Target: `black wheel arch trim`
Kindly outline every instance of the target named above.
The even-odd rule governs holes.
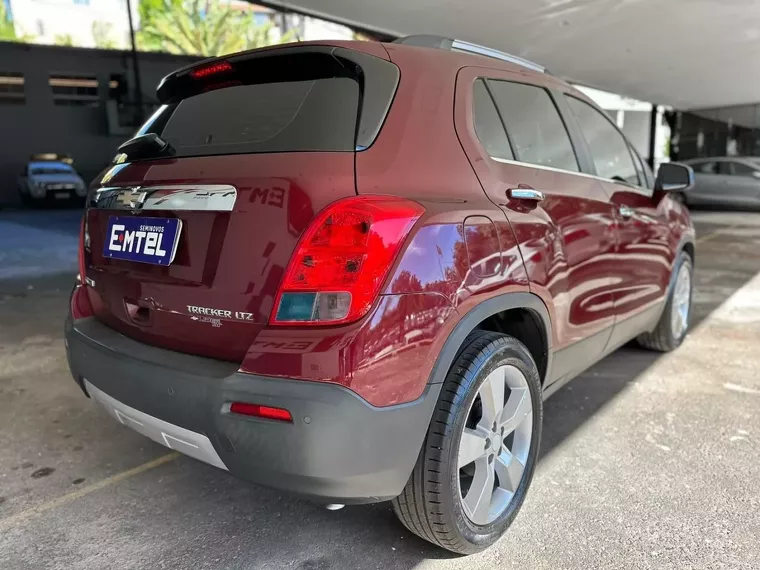
[[[675,282],[679,260],[682,253],[686,253],[690,257],[692,265],[692,271],[695,264],[696,250],[696,243],[692,233],[686,233],[681,238],[678,245],[671,270],[671,275],[669,281],[667,294],[669,295]],[[692,253],[689,253],[686,249],[687,246],[691,246]],[[667,296],[663,306],[667,304]]]
[[[515,309],[524,309],[534,313],[544,330],[544,343],[546,351],[546,371],[540,381],[545,382],[551,369],[552,349],[552,327],[548,309],[539,296],[529,292],[517,292],[503,294],[486,300],[475,306],[462,317],[448,337],[433,367],[428,380],[428,384],[442,384],[449,370],[459,353],[465,339],[481,322],[494,315],[504,311]]]
[[[692,252],[690,256],[692,259],[692,263],[695,263],[696,251],[696,241],[694,238],[693,231],[691,232],[687,232],[682,235],[677,248],[677,255],[680,255],[681,252],[686,251],[686,245],[691,246]]]
[[[696,242],[694,238],[693,233],[689,232],[684,234],[679,241],[674,258],[665,298],[661,305],[659,316],[657,317],[658,321],[667,304],[671,293],[675,283],[679,261],[682,253],[686,253],[690,257],[692,265],[692,273],[695,265],[696,249]],[[687,245],[691,245],[692,253],[690,254],[686,250]]]

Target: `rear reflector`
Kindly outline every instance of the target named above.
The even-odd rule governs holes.
[[[234,402],[230,404],[230,412],[238,414],[269,419],[287,422],[292,422],[292,417],[289,411],[285,409],[242,402]]]
[[[424,212],[424,208],[416,202],[392,196],[362,196],[343,199],[331,204],[316,216],[301,238],[289,264],[275,302],[270,324],[282,325],[341,324],[357,320],[369,311],[406,237],[414,224]]]

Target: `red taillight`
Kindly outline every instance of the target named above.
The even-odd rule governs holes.
[[[234,402],[230,404],[230,412],[238,414],[293,423],[292,422],[292,417],[289,411],[285,409],[242,402]]]
[[[84,285],[77,285],[73,290],[70,301],[70,310],[72,318],[76,320],[93,316],[94,312],[88,296],[87,289]]]
[[[317,215],[301,238],[289,264],[275,302],[270,324],[288,325],[347,323],[361,318],[370,308],[404,240],[414,224],[424,212],[424,208],[416,202],[400,198],[387,196],[363,196],[344,199],[329,206]]]
[[[222,61],[214,63],[208,65],[196,68],[190,71],[190,76],[194,79],[201,79],[210,76],[230,71],[233,69],[231,64],[226,61]]]

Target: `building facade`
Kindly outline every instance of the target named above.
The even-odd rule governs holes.
[[[760,156],[760,103],[754,104],[694,110],[674,114],[672,120],[676,134],[672,143],[672,155],[679,160],[702,157],[731,156]]]
[[[88,183],[111,161],[118,147],[137,127],[138,115],[143,118],[156,106],[155,89],[162,77],[177,68],[199,59],[195,58],[156,53],[140,53],[140,72],[145,108],[139,112],[135,109],[133,93],[134,77],[129,52],[0,42],[0,124],[5,135],[0,140],[0,206],[17,204],[17,179],[32,154],[55,153],[72,155],[75,167]]]

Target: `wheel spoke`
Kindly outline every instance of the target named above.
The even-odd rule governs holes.
[[[525,388],[512,388],[509,398],[500,415],[499,423],[504,429],[504,437],[514,431],[532,410],[531,400],[529,390],[526,386]]]
[[[498,421],[499,414],[504,406],[505,380],[504,369],[500,367],[493,371],[486,379],[481,386],[479,390],[482,406],[482,418],[480,424],[489,429]]]
[[[488,458],[484,456],[475,462],[475,473],[467,495],[463,500],[463,505],[470,519],[476,524],[487,524],[489,520],[489,512],[495,479],[493,463],[489,463]]]
[[[458,456],[458,468],[461,468],[471,463],[480,457],[485,455],[486,443],[489,432],[479,427],[474,430],[467,428],[464,429],[460,442]]]
[[[671,331],[674,337],[678,340],[685,333],[688,327],[688,321],[691,297],[691,275],[687,267],[683,266],[679,271],[673,293],[671,323]]]
[[[531,442],[533,431],[533,409],[529,381],[519,366],[503,364],[490,372],[478,388],[477,398],[472,399],[466,421],[467,427],[462,429],[457,452],[459,495],[463,511],[470,521],[478,525],[485,525],[497,519],[510,505],[520,484],[531,449]]]
[[[520,483],[524,469],[524,466],[515,455],[504,449],[495,459],[494,466],[495,472],[498,478],[499,487],[514,493],[517,489]]]

